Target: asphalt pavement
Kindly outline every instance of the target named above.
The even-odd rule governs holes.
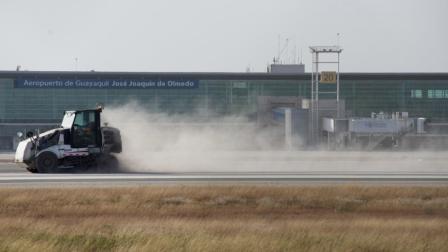
[[[77,187],[104,186],[176,185],[212,185],[219,184],[284,185],[349,185],[448,186],[448,157],[445,152],[429,153],[400,153],[394,154],[386,153],[359,153],[333,152],[323,155],[312,152],[279,152],[275,153],[253,152],[238,152],[238,155],[226,153],[216,156],[216,162],[199,163],[196,167],[191,161],[188,165],[198,169],[183,167],[180,162],[179,167],[167,166],[166,172],[162,169],[135,169],[131,166],[125,171],[113,173],[78,172],[71,170],[66,170],[60,173],[50,174],[34,174],[13,163],[12,154],[0,153],[0,187],[58,187],[62,186]]]

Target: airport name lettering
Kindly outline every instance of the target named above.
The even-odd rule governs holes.
[[[123,80],[38,80],[22,79],[18,79],[15,83],[15,88],[86,88],[105,89],[109,88],[114,89],[144,89],[163,88],[167,89],[184,88],[198,88],[198,81],[194,80]]]

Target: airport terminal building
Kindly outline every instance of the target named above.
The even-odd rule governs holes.
[[[256,120],[258,98],[264,96],[294,96],[308,99],[311,95],[311,74],[306,73],[169,73],[115,72],[61,72],[39,71],[0,71],[0,149],[12,149],[16,131],[60,123],[64,110],[93,108],[99,103],[109,106],[121,105],[131,102],[137,102],[151,111],[172,114],[196,114],[205,118],[226,115],[243,115]],[[340,98],[345,101],[346,114],[356,117],[368,117],[373,112],[384,112],[407,111],[410,117],[425,117],[434,122],[448,122],[448,73],[340,73]],[[334,84],[326,84],[321,87],[321,98],[325,98],[326,90],[334,90]],[[328,97],[333,98],[330,91]]]

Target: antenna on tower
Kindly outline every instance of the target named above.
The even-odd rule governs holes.
[[[274,64],[278,64],[281,63],[281,57],[284,53],[285,51],[288,47],[289,42],[289,38],[286,38],[283,47],[281,47],[280,36],[279,34],[278,50],[278,54],[277,57],[274,57]]]
[[[298,52],[297,45],[295,45],[294,48],[293,62],[291,63],[296,64],[297,62],[298,56]]]
[[[75,71],[78,71],[78,57],[76,57],[74,58],[75,62]]]
[[[280,55],[280,52],[281,48],[280,50],[281,44],[281,36],[279,33],[278,38],[278,42],[277,55]],[[274,61],[273,59],[274,64],[277,64],[279,60],[279,58],[274,57]]]

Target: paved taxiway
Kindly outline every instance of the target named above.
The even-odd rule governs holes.
[[[419,185],[448,186],[448,173],[399,173],[343,172],[333,173],[317,172],[311,173],[307,172],[283,173],[251,172],[230,173],[220,172],[162,173],[116,173],[112,174],[94,173],[72,173],[68,172],[57,174],[32,174],[22,170],[10,166],[9,168],[0,173],[0,186],[28,187],[27,186],[37,187],[60,186],[107,186],[122,185],[126,186],[137,185],[162,185],[191,184],[284,184],[311,185],[352,184],[400,185]],[[14,164],[1,164],[0,169],[7,167]]]
[[[205,184],[287,184],[308,185],[353,184],[400,185],[448,186],[448,156],[445,152],[427,153],[358,153],[336,152],[323,153],[313,152],[259,152],[227,153],[216,155],[205,162],[178,162],[172,167],[167,162],[156,165],[152,164],[151,168],[145,169],[140,168],[132,171],[112,174],[92,173],[76,173],[71,171],[55,174],[32,174],[8,160],[8,155],[5,155],[0,164],[0,186],[7,186],[22,187],[74,186],[159,185]],[[158,170],[153,167],[164,167]]]

